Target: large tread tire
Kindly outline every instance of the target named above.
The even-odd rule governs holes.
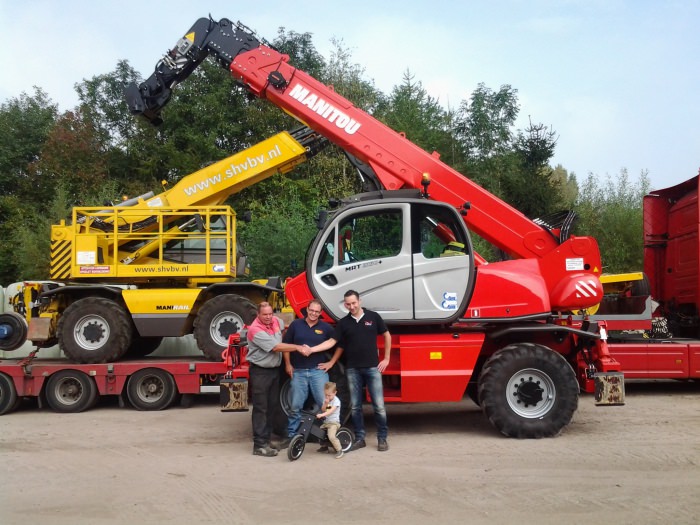
[[[229,335],[242,331],[244,326],[250,324],[255,318],[257,314],[257,307],[247,298],[233,294],[223,294],[209,300],[201,307],[195,320],[193,333],[198,347],[207,359],[214,361],[220,361],[222,352],[227,348]]]
[[[163,337],[151,336],[153,337],[142,337],[137,335],[133,335],[131,343],[124,357],[138,359],[149,355],[157,350],[163,340]]]
[[[14,382],[11,377],[4,373],[0,373],[0,416],[11,412],[17,408],[19,404],[17,391],[15,387]]]
[[[93,379],[83,372],[75,370],[62,370],[52,374],[48,379],[44,391],[47,402],[51,409],[60,413],[75,413],[82,412],[94,406],[96,402],[98,394],[98,389]]]
[[[533,438],[552,437],[558,435],[565,426],[569,424],[578,405],[579,388],[574,370],[562,355],[546,347],[530,343],[520,343],[507,346],[489,358],[481,372],[479,383],[479,398],[483,411],[491,423],[505,436],[517,438]]]
[[[0,351],[13,351],[21,347],[26,340],[28,329],[25,319],[20,315],[14,312],[7,312],[0,314],[0,326],[4,327],[3,333],[7,332],[8,336],[0,338]]]
[[[177,395],[177,389],[175,381],[171,374],[159,368],[148,368],[137,371],[129,377],[127,384],[127,396],[130,402],[137,410],[146,411],[152,411],[163,410],[171,406]]]
[[[131,320],[124,308],[114,301],[99,297],[88,297],[76,301],[66,308],[59,320],[57,329],[59,345],[64,354],[74,362],[92,364],[116,361],[125,355],[131,344],[133,331]]]
[[[643,278],[640,280],[636,280],[632,282],[632,286],[630,292],[632,296],[646,296],[651,295],[651,286],[649,278],[646,274],[643,274]]]

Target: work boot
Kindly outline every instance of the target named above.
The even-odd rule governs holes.
[[[348,452],[358,450],[358,449],[366,447],[365,439],[361,439],[354,442],[348,451]]]
[[[253,451],[253,455],[268,457],[273,457],[278,455],[278,451],[274,449],[267,445],[261,447],[254,447]]]
[[[389,447],[388,443],[387,443],[386,439],[380,438],[378,440],[378,446],[377,450],[380,451],[388,451]]]

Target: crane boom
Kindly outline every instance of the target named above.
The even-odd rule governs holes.
[[[429,154],[402,135],[391,129],[310,75],[290,65],[288,56],[277,51],[259,39],[246,26],[223,19],[219,21],[203,18],[198,20],[177,44],[157,65],[154,73],[140,85],[132,84],[126,89],[127,100],[132,113],[141,115],[156,125],[161,122],[161,110],[168,103],[175,85],[187,78],[209,54],[250,92],[275,104],[372,168],[385,189],[420,188],[425,174],[431,177],[431,198],[462,208],[468,203],[469,212],[465,220],[473,231],[515,258],[541,257],[555,249],[563,241],[557,228],[552,229],[534,221],[441,161],[437,152]]]

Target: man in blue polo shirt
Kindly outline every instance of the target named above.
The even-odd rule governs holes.
[[[388,428],[383,392],[382,375],[390,363],[391,335],[379,313],[360,307],[359,293],[351,289],[344,294],[344,305],[349,313],[338,321],[333,338],[311,349],[311,352],[321,352],[337,344],[337,354],[344,353],[346,372],[350,394],[351,415],[355,432],[355,441],[349,451],[365,447],[365,431],[362,407],[365,386],[373,406],[375,422],[377,429],[378,451],[386,451],[390,448],[387,442]],[[384,356],[380,362],[377,341],[379,335],[383,336],[384,346]]]
[[[288,422],[288,438],[280,446],[286,446],[296,433],[300,424],[300,412],[310,393],[317,406],[322,408],[324,401],[324,385],[330,380],[327,371],[333,366],[340,356],[339,351],[328,361],[324,353],[312,353],[307,356],[299,352],[284,353],[285,369],[291,379],[291,389],[292,397]],[[322,308],[320,302],[313,299],[307,306],[305,318],[296,320],[291,323],[283,339],[284,343],[313,347],[328,340],[333,336],[334,330],[330,325],[320,319]]]

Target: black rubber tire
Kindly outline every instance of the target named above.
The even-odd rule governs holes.
[[[178,392],[175,381],[171,374],[159,368],[146,368],[136,372],[129,377],[126,387],[128,399],[134,408],[143,411],[152,411],[163,410],[171,406]]]
[[[280,391],[280,405],[284,414],[288,417],[291,411],[292,396],[291,385],[291,380],[288,375],[285,374],[285,379],[282,380]],[[303,410],[307,410],[312,412],[316,412],[320,410],[320,407],[316,406],[316,402],[310,393],[302,408]]]
[[[17,408],[19,404],[18,401],[18,395],[12,378],[6,374],[0,372],[0,416],[11,412]]]
[[[481,372],[479,384],[479,397],[484,413],[492,424],[505,436],[517,438],[539,438],[557,436],[565,426],[569,424],[578,405],[579,386],[573,369],[563,356],[546,347],[530,343],[518,343],[503,348],[490,357]]]
[[[630,292],[632,296],[646,296],[651,295],[651,286],[650,281],[647,275],[643,273],[643,279],[633,281]]]
[[[112,300],[99,297],[88,297],[76,301],[66,308],[58,323],[57,331],[60,348],[68,358],[75,362],[92,364],[116,361],[125,355],[131,343],[133,333],[131,320],[128,314],[119,304]]]
[[[303,435],[297,434],[291,440],[289,446],[287,450],[287,456],[290,461],[294,461],[300,458],[304,451],[305,445],[306,443]]]
[[[154,352],[159,347],[163,340],[163,337],[142,337],[137,335],[133,335],[131,343],[124,357],[129,358],[139,358],[144,357]]]
[[[0,339],[0,351],[13,351],[21,347],[26,340],[28,329],[25,319],[20,315],[14,312],[8,312],[0,314],[0,325],[5,325],[6,329],[9,329],[10,335],[7,337]]]
[[[200,308],[195,320],[193,333],[198,347],[207,359],[214,361],[220,361],[222,352],[227,348],[229,335],[239,332],[243,329],[244,325],[249,325],[257,315],[257,307],[247,298],[233,294],[223,294],[210,299]]]
[[[337,431],[336,436],[340,442],[341,446],[341,450],[344,452],[348,452],[354,442],[354,434],[348,427],[342,427]]]
[[[77,413],[82,412],[94,406],[98,393],[97,387],[93,379],[83,372],[75,370],[61,370],[49,376],[44,389],[44,394],[47,402],[51,409],[60,413]]]

